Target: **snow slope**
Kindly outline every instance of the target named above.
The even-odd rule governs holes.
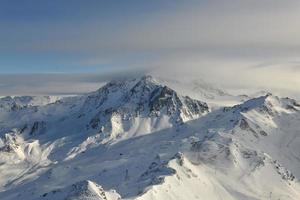
[[[84,180],[62,189],[54,190],[49,193],[43,193],[42,198],[46,200],[58,199],[79,200],[117,200],[121,199],[120,195],[117,194],[115,190],[109,191],[104,191],[102,187],[97,184],[93,182],[88,180]]]
[[[276,97],[270,94],[248,100],[235,106],[210,109],[206,103],[183,95],[165,85],[163,81],[147,76],[139,78],[113,81],[96,91],[85,95],[63,98],[51,103],[20,107],[13,109],[1,109],[0,114],[0,199],[33,199],[37,200],[50,199],[143,199],[282,199],[300,199],[300,186],[299,182],[300,172],[300,105],[293,99]]]
[[[43,106],[48,104],[53,103],[57,101],[63,97],[61,96],[7,96],[5,97],[1,97],[0,100],[0,109],[3,109],[8,111],[13,110],[11,111],[15,110],[28,107],[39,106]]]
[[[221,106],[232,106],[243,102],[249,99],[250,97],[246,95],[233,95],[224,90],[221,89],[215,86],[204,81],[200,78],[196,79],[188,79],[184,78],[179,80],[178,79],[166,78],[159,78],[158,80],[163,83],[167,85],[175,90],[179,93],[183,95],[187,95],[193,98],[198,99],[205,102],[213,109],[214,109],[214,107],[218,108]]]

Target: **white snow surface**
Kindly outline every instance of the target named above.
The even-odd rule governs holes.
[[[153,199],[170,200],[184,199],[235,200],[281,199],[300,200],[300,104],[291,98],[282,98],[268,94],[255,98],[234,96],[208,86],[203,87],[200,83],[197,90],[188,90],[187,84],[180,86],[180,80],[175,84],[148,76],[138,78],[113,81],[94,92],[79,96],[65,97],[6,97],[0,99],[0,200],[47,200],[51,199],[62,200],[107,200],[130,199],[149,200]],[[184,95],[193,94],[191,98]]]

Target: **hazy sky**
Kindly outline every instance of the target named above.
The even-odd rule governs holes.
[[[49,74],[60,73],[59,77],[69,74],[67,80],[71,80],[70,74],[77,73],[72,81],[64,81],[64,78],[50,78],[50,82],[63,85],[58,91],[67,90],[72,86],[71,82],[81,83],[81,90],[87,90],[91,84],[87,74],[92,74],[93,84],[101,82],[107,73],[145,71],[167,76],[172,74],[199,77],[206,80],[231,89],[256,88],[268,90],[280,91],[297,95],[300,85],[300,1],[296,0],[163,0],[142,1],[138,0],[85,0],[51,0],[46,1],[36,0],[19,1],[15,0],[1,0],[0,8],[0,95],[4,95],[7,90],[24,93],[31,87],[31,93],[49,89],[49,93],[55,93],[55,86],[47,87],[47,79],[36,78],[42,73]],[[28,76],[32,83],[27,83]],[[6,74],[20,74],[17,76]],[[43,81],[43,88],[39,87]],[[82,74],[82,78],[77,78]]]

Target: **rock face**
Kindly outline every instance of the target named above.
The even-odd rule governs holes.
[[[31,135],[35,135],[42,134],[46,131],[46,123],[43,121],[38,121],[34,122],[31,129],[29,134]]]
[[[293,99],[287,98],[280,98],[269,93],[267,95],[256,98],[251,99],[242,104],[234,106],[230,109],[234,112],[246,112],[254,109],[258,112],[263,113],[267,115],[273,116],[274,115],[281,112],[290,112],[297,111],[300,109],[300,105]]]
[[[2,141],[3,145],[0,149],[0,151],[6,152],[9,153],[15,152],[19,147],[20,146],[17,141],[17,136],[13,133],[11,134],[5,134],[3,138],[1,138],[1,143]]]
[[[121,198],[119,194],[118,194],[114,191],[107,192],[99,185],[93,182],[88,180],[84,180],[73,184],[70,186],[62,189],[54,190],[48,193],[45,193],[38,199],[43,200],[50,200],[54,199],[59,200],[120,200]]]
[[[136,200],[166,199],[173,200],[226,199],[230,200],[249,199],[279,199],[300,200],[300,186],[299,182],[300,172],[300,138],[299,134],[300,106],[296,101],[288,98],[281,98],[268,94],[231,107],[213,107],[209,109],[206,103],[183,95],[148,75],[140,78],[112,81],[97,91],[83,95],[63,98],[55,103],[38,105],[25,98],[21,98],[25,106],[14,109],[10,106],[0,108],[0,200],[32,199],[37,200],[116,200],[122,198]],[[8,100],[18,101],[11,96]]]
[[[94,117],[90,121],[88,127],[93,129],[97,129],[101,132],[109,133],[114,132],[113,127],[119,127],[118,132],[125,132],[129,130],[132,125],[133,127],[136,119],[150,119],[150,123],[165,123],[165,126],[174,126],[199,117],[209,112],[209,109],[206,103],[192,99],[186,96],[181,96],[169,87],[162,85],[150,76],[145,76],[141,78],[123,81],[110,82],[98,91],[88,96],[81,110],[82,113],[93,113]]]

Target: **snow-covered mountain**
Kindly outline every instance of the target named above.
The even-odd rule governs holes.
[[[54,190],[48,193],[45,193],[42,195],[43,199],[48,200],[58,199],[79,200],[86,200],[84,199],[93,200],[119,200],[121,199],[120,195],[113,190],[111,191],[104,191],[102,187],[97,184],[93,182],[88,180],[84,180],[77,183],[72,184],[72,185],[62,189]]]
[[[11,111],[20,109],[28,107],[39,106],[41,106],[56,102],[57,101],[63,97],[57,96],[12,96],[8,96],[4,97],[1,97],[0,100],[0,109],[3,109],[7,111]]]
[[[203,87],[198,84],[198,88],[184,92],[187,85],[182,86],[148,76],[137,78],[112,81],[94,92],[83,95],[40,101],[33,101],[34,97],[7,97],[0,100],[0,131],[0,199],[33,199],[37,200],[56,199],[105,199],[109,200],[124,199],[250,199],[300,199],[300,124],[300,104],[293,99],[276,97],[270,94],[251,99],[236,97],[208,86]],[[229,97],[240,103],[233,106],[223,107],[223,103],[211,110],[209,106],[221,101],[221,96]],[[186,96],[201,91],[208,91],[215,95],[197,99],[197,94]],[[199,96],[204,97],[203,92]]]
[[[190,120],[198,118],[209,111],[207,104],[197,100],[192,99],[187,96],[181,96],[169,87],[162,85],[150,76],[145,76],[140,79],[136,79],[123,81],[114,81],[109,83],[94,93],[87,96],[80,111],[80,117],[88,115],[92,117],[87,128],[97,129],[101,133],[108,133],[109,137],[120,138],[127,136],[128,137],[138,134],[150,133],[154,131],[183,123]]]

